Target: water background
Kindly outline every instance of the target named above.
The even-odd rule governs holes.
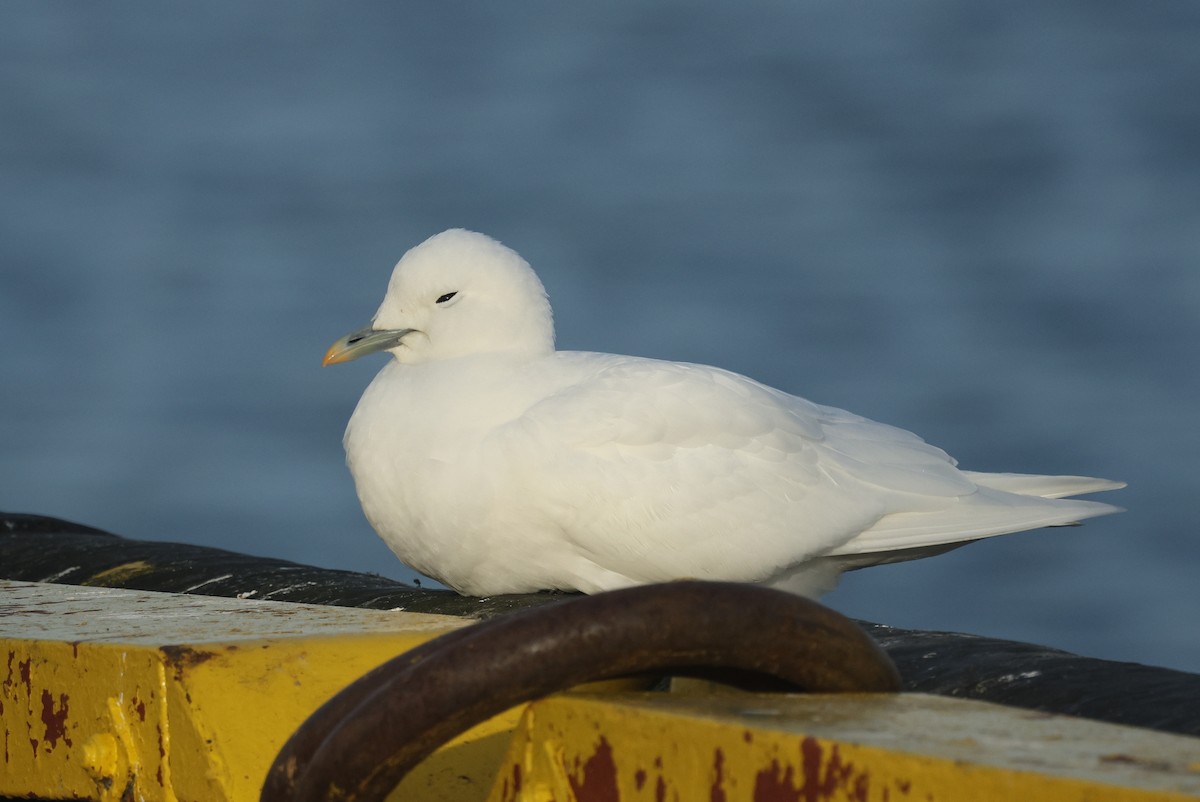
[[[787,2],[252,4],[216,0],[183,4],[6,2],[0,12],[0,509],[62,516],[133,537],[182,541],[410,579],[363,520],[341,455],[340,433],[381,358],[323,370],[319,359],[331,340],[365,323],[380,301],[391,266],[406,248],[449,226],[480,229],[515,247],[539,269],[556,308],[560,346],[718,364],[795,393],[917,431],[973,469],[1081,473],[1127,480],[1130,488],[1107,497],[1130,511],[1075,527],[1006,536],[925,561],[852,573],[827,601],[844,612],[889,624],[1013,637],[1097,656],[1200,670],[1200,486],[1200,5],[1190,2],[1107,3],[1090,0],[1018,0],[1004,4]]]

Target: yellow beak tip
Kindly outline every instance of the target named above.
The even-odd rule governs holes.
[[[323,367],[341,362],[341,348],[336,344],[327,351],[322,360],[321,366]]]

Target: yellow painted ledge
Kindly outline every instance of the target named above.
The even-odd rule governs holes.
[[[436,636],[470,622],[453,617],[122,590],[0,581],[0,716],[4,724],[4,742],[0,746],[0,795],[115,801],[123,798],[159,802],[249,802],[257,801],[268,766],[288,736],[325,700],[373,667]],[[473,729],[420,767],[403,784],[422,800],[480,800],[487,794],[520,709]]]
[[[1200,739],[927,695],[838,696],[631,694],[564,694],[507,712],[456,739],[418,767],[389,798],[427,802],[691,802],[778,802],[940,800],[1158,801],[1200,798]],[[163,802],[255,802],[274,755],[301,721],[338,690],[385,660],[469,622],[454,617],[108,589],[0,581],[0,716],[4,724],[0,796]]]
[[[531,704],[521,721],[488,802],[686,802],[697,799],[718,802],[880,802],[962,800],[977,802],[1115,802],[1184,800],[1200,798],[1200,739],[1028,711],[979,702],[918,694],[878,695],[729,695],[694,697],[660,694],[626,694],[619,697],[564,694]]]

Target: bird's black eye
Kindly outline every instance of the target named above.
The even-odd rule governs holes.
[[[436,303],[438,304],[442,304],[447,302],[454,298],[457,294],[457,291],[447,293],[437,298]]]

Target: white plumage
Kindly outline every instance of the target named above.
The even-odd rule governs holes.
[[[325,358],[328,364],[386,349],[393,357],[364,392],[345,433],[347,458],[367,520],[403,562],[463,593],[483,595],[557,589],[591,592],[682,578],[762,582],[812,596],[830,589],[843,570],[937,553],[977,538],[1073,522],[1119,509],[1106,504],[1058,497],[1122,487],[1121,483],[1082,477],[961,472],[947,454],[905,431],[787,394],[719,368],[607,354],[555,351],[551,308],[536,273],[515,252],[481,234],[451,229],[411,249],[397,264],[372,326],[336,342]]]

